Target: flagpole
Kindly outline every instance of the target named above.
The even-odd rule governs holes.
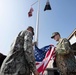
[[[39,32],[39,19],[40,7],[40,0],[38,0],[38,6],[37,15],[36,26],[36,31],[35,36],[35,40],[37,43],[36,45],[38,46],[38,38],[39,34],[38,36]]]

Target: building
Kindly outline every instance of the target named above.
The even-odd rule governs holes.
[[[76,55],[76,27],[72,33],[71,33],[67,39],[69,40],[72,46],[75,57]]]

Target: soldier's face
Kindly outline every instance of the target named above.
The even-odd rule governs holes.
[[[55,41],[59,41],[60,36],[59,35],[55,35],[54,38]]]
[[[34,29],[33,31],[30,27],[28,30],[32,32],[32,33],[34,37]]]

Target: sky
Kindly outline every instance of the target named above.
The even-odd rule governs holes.
[[[49,0],[52,10],[50,10],[44,11],[44,10],[47,0],[40,0],[40,4],[39,21],[39,29],[38,33],[39,31],[38,38],[38,47],[41,48],[47,45],[51,44],[56,45],[56,41],[54,41],[54,40],[50,38],[53,32],[59,32],[61,35],[61,37],[66,38],[71,34],[76,27],[76,0]],[[0,52],[6,55],[9,53],[11,44],[12,43],[14,39],[21,30],[25,30],[28,26],[33,26],[36,33],[36,23],[37,17],[38,3],[37,3],[32,6],[33,10],[34,8],[33,15],[32,17],[28,17],[28,13],[30,9],[32,4],[38,0],[0,0]],[[33,42],[35,38],[36,37],[34,37]]]

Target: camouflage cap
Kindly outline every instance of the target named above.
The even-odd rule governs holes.
[[[54,36],[58,34],[60,35],[59,32],[56,32],[52,33],[51,39],[52,38],[56,37]]]

